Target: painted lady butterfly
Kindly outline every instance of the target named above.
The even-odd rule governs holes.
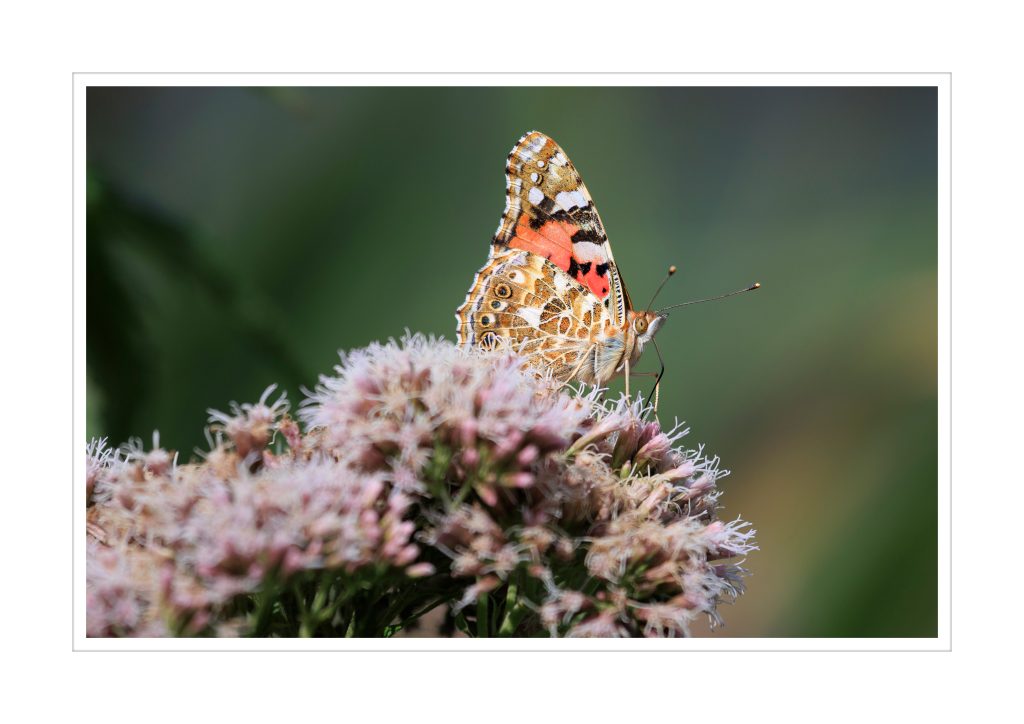
[[[662,313],[634,310],[618,270],[604,227],[583,181],[564,151],[548,136],[534,130],[522,137],[510,153],[506,164],[507,194],[504,214],[494,237],[487,263],[476,275],[464,302],[457,311],[459,345],[470,348],[492,349],[502,343],[509,344],[559,380],[601,385],[624,371],[628,395],[630,367],[637,363],[646,344],[651,342],[667,316]]]

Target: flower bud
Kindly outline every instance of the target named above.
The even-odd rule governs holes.
[[[537,460],[539,456],[539,450],[537,446],[533,444],[528,444],[520,450],[516,458],[517,464],[523,467],[529,466]]]
[[[434,565],[428,562],[420,562],[407,567],[405,571],[406,575],[411,578],[419,578],[432,575],[437,571]]]

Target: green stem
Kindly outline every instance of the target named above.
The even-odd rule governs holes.
[[[310,610],[314,616],[318,615],[326,602],[328,596],[332,581],[331,577],[326,575],[322,575],[321,580],[313,600]]]
[[[408,617],[395,624],[395,631],[403,629],[435,608],[440,605],[447,602],[445,598],[438,598],[434,599],[423,607],[413,613]]]
[[[298,610],[299,631],[298,635],[303,638],[312,636],[310,628],[310,617],[309,612],[306,606],[305,595],[301,582],[297,579],[291,587],[292,595]]]
[[[482,638],[489,637],[488,618],[488,614],[489,594],[483,593],[477,600],[477,637]]]
[[[277,599],[278,588],[273,582],[268,581],[264,590],[260,595],[260,600],[251,636],[256,637],[265,637],[268,631],[273,607]]]
[[[510,578],[507,591],[503,619],[498,630],[498,637],[502,636],[507,637],[512,635],[515,629],[515,625],[518,621],[513,621],[516,610],[516,605],[518,601],[518,586],[515,578]]]
[[[451,509],[459,506],[466,499],[473,486],[468,479],[462,483],[454,499],[449,502],[448,509]]]
[[[330,605],[325,608],[320,615],[321,622],[330,622],[334,617],[340,607],[348,602],[351,598],[351,593],[347,592],[343,589]]]
[[[394,602],[388,609],[382,624],[386,631],[397,632],[445,600],[444,598],[438,598],[436,589],[429,587],[425,590],[421,589],[415,585],[408,585],[401,593],[395,596]],[[421,609],[395,624],[391,622],[404,611],[410,609]]]

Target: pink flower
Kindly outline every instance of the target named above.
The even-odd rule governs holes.
[[[230,414],[210,410],[210,450],[202,459],[179,465],[175,453],[134,440],[118,452],[95,440],[87,450],[88,525],[87,614],[90,635],[390,635],[420,613],[445,602],[459,630],[471,634],[577,636],[681,636],[699,615],[719,623],[718,604],[742,593],[743,570],[734,560],[756,549],[749,523],[717,519],[718,482],[728,473],[700,447],[682,447],[687,431],[678,424],[665,431],[639,400],[603,400],[595,389],[573,395],[540,376],[512,351],[465,352],[444,341],[412,335],[342,355],[333,375],[324,376],[291,420],[284,394],[271,403],[272,385],[252,404],[231,403]]]
[[[261,451],[269,444],[276,426],[277,419],[287,412],[289,406],[284,393],[273,403],[268,406],[267,401],[277,387],[271,384],[264,391],[256,404],[247,403],[240,405],[233,401],[230,406],[231,415],[212,409],[208,410],[211,430],[223,432],[230,440],[240,457],[246,459],[253,451]],[[289,430],[293,438],[295,434]]]

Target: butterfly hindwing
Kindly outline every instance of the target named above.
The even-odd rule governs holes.
[[[521,249],[507,249],[495,252],[477,275],[464,303],[456,312],[459,342],[463,347],[489,349],[505,345],[535,359],[538,365],[550,371],[554,378],[562,380],[577,379],[593,382],[595,353],[594,330],[607,329],[612,323],[603,303],[585,286],[543,256]]]
[[[493,241],[492,254],[510,248],[523,249],[550,261],[604,302],[615,324],[621,325],[631,304],[614,261],[606,233],[590,194],[572,163],[558,144],[542,133],[534,131],[523,136],[508,156],[506,167],[507,194],[505,211]]]

